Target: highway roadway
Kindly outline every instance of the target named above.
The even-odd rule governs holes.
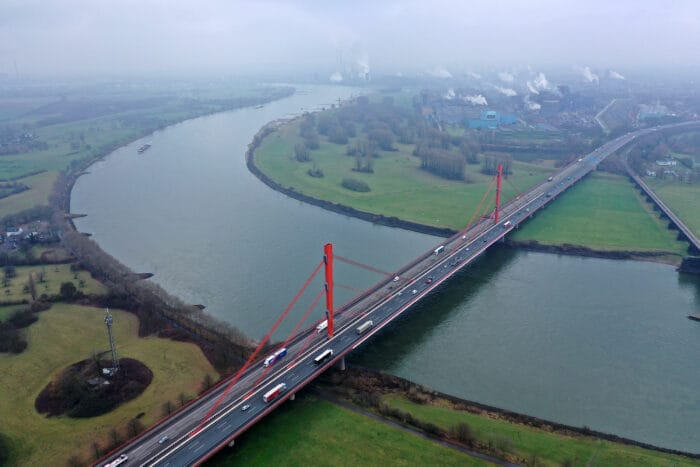
[[[532,188],[503,207],[498,224],[494,225],[493,219],[483,219],[473,227],[449,238],[396,272],[398,280],[388,277],[336,313],[334,337],[329,340],[325,332],[316,333],[316,324],[298,334],[287,346],[287,355],[266,370],[261,361],[253,364],[245,373],[214,414],[201,429],[192,434],[216,399],[224,392],[227,382],[113,453],[98,465],[108,465],[121,455],[127,455],[128,459],[121,465],[179,466],[198,465],[241,434],[329,367],[369,339],[420,300],[478,257],[512,230],[596,168],[601,161],[637,137],[658,130],[646,129],[625,135],[611,141],[554,174],[551,179]],[[265,402],[262,395],[283,382],[288,388],[275,399]],[[334,355],[318,365],[313,359],[330,348]],[[358,326],[371,320],[374,325],[363,333],[357,331]],[[434,252],[439,246],[445,246],[439,254]]]

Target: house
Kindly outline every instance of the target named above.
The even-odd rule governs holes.
[[[23,229],[20,227],[19,228],[15,227],[7,227],[7,231],[6,235],[8,239],[11,237],[15,236],[19,236],[23,233]]]
[[[676,166],[678,162],[677,160],[671,157],[666,157],[665,159],[661,160],[657,160],[656,163],[659,166],[665,166],[663,167],[672,166]]]

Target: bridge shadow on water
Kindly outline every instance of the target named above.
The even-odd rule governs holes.
[[[689,310],[689,314],[696,313],[700,313],[700,275],[693,274],[687,273],[678,273],[678,282],[681,288],[693,290],[694,291],[695,303],[696,306],[694,310]]]
[[[515,260],[519,252],[498,243],[470,265],[464,268],[394,321],[353,353],[350,357],[350,363],[373,368],[389,368],[401,362],[402,358],[410,354],[412,350],[430,339],[433,333],[461,311],[474,297],[484,285],[493,280]]]

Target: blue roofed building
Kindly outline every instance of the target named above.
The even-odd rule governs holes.
[[[482,111],[479,120],[468,120],[468,127],[471,129],[495,129],[502,125],[508,125],[516,123],[518,119],[515,115],[503,114],[499,112],[491,110],[486,111]]]

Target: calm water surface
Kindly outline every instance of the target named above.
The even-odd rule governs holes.
[[[570,257],[496,249],[355,355],[355,362],[385,370],[454,395],[564,423],[605,431],[666,447],[700,452],[700,325],[685,318],[688,313],[700,311],[700,280],[676,273],[671,267],[656,264]],[[72,211],[89,215],[75,221],[80,230],[92,233],[103,248],[136,271],[155,273],[154,280],[189,303],[204,303],[208,312],[235,325],[254,338],[262,336],[319,261],[323,243],[333,241],[337,253],[391,271],[439,241],[433,237],[369,224],[297,202],[272,191],[247,172],[242,154],[255,133],[267,121],[326,105],[357,92],[343,87],[309,87],[300,94],[254,109],[243,109],[181,123],[118,150],[91,168],[89,175],[80,178],[73,191]],[[379,278],[375,274],[338,264],[339,303]],[[300,317],[322,285],[316,280],[292,316]],[[282,326],[274,338],[283,339],[297,320]],[[154,146],[140,156],[135,151],[146,140]],[[322,317],[320,308],[313,313],[314,319]]]

